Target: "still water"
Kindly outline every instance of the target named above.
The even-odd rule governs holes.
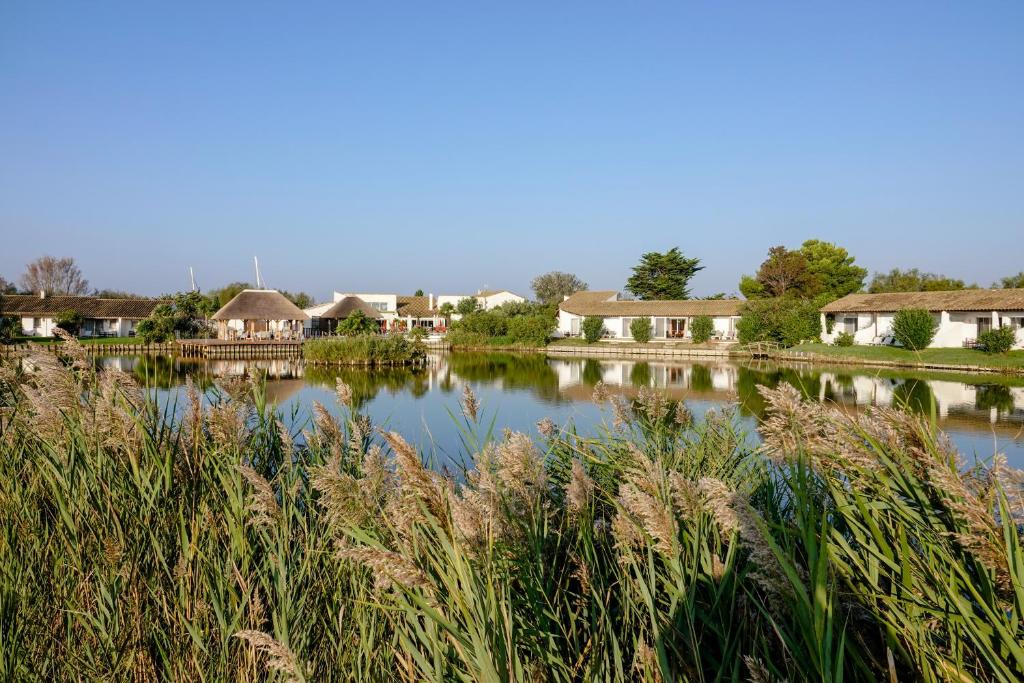
[[[592,401],[593,386],[601,380],[611,390],[631,397],[642,387],[654,387],[686,402],[693,414],[699,417],[712,408],[734,405],[753,434],[765,407],[756,387],[789,382],[813,399],[835,403],[853,411],[895,403],[928,413],[934,409],[940,428],[947,432],[965,456],[988,459],[997,452],[1007,455],[1010,465],[1024,468],[1024,378],[995,375],[969,375],[886,371],[848,366],[781,366],[763,363],[711,362],[672,362],[549,358],[541,354],[455,353],[430,356],[428,367],[415,369],[331,369],[307,367],[295,360],[238,361],[207,361],[166,357],[105,357],[98,362],[133,374],[145,385],[156,388],[161,400],[175,401],[188,375],[198,387],[210,388],[218,377],[266,371],[268,397],[297,430],[309,417],[314,400],[336,410],[334,388],[338,376],[351,386],[359,410],[370,415],[376,425],[395,430],[440,461],[462,460],[460,432],[456,419],[464,384],[470,384],[482,402],[483,423],[493,420],[497,434],[504,428],[535,433],[537,421],[549,417],[561,426],[570,422],[584,434],[612,418]]]

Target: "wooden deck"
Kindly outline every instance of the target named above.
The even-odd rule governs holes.
[[[302,357],[302,340],[224,340],[202,339],[200,340],[179,340],[177,343],[180,355],[184,357],[191,357],[225,359],[248,359],[291,358]]]

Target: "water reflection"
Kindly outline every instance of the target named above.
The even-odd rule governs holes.
[[[963,448],[997,438],[999,447],[1017,461],[1024,461],[1024,378],[989,375],[956,375],[853,369],[849,367],[785,366],[728,362],[694,363],[548,358],[541,354],[460,353],[434,356],[427,367],[379,369],[306,367],[297,360],[213,361],[164,357],[117,357],[101,359],[102,364],[132,373],[143,385],[166,390],[180,386],[187,375],[201,388],[209,388],[218,376],[246,376],[258,371],[267,375],[268,397],[275,403],[309,404],[313,399],[312,389],[319,389],[315,400],[328,400],[338,378],[351,386],[356,406],[391,406],[389,416],[409,411],[405,404],[433,393],[444,398],[445,405],[454,405],[464,382],[493,397],[529,396],[532,404],[514,403],[511,410],[594,419],[595,412],[584,409],[598,381],[623,395],[634,396],[642,386],[663,389],[671,398],[708,406],[736,402],[742,414],[754,419],[763,416],[764,404],[757,387],[788,382],[815,400],[832,402],[854,412],[869,406],[901,405],[925,414],[934,413],[941,427],[956,437],[974,436]],[[429,423],[420,408],[419,418]]]

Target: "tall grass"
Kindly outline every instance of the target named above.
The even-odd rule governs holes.
[[[366,365],[402,365],[422,362],[426,355],[421,345],[400,335],[357,335],[359,336],[319,338],[308,340],[303,344],[303,355],[306,360],[316,363]]]
[[[1021,550],[1022,478],[1001,463],[967,468],[930,424],[900,411],[880,410],[858,418],[802,401],[791,387],[765,392],[770,417],[763,426],[764,447],[752,449],[729,410],[695,422],[684,407],[646,390],[632,403],[597,392],[608,420],[595,438],[543,420],[535,437],[513,433],[493,437],[485,407],[467,392],[460,420],[473,461],[459,480],[429,469],[400,435],[379,432],[351,406],[339,422],[321,405],[300,436],[267,406],[260,384],[222,383],[207,400],[190,386],[180,421],[157,409],[129,379],[113,371],[94,372],[71,344],[67,366],[48,354],[2,370],[0,390],[5,411],[0,443],[0,680],[431,680],[436,681],[1019,680],[1024,671],[1024,554]],[[353,393],[339,383],[338,402],[349,407]]]

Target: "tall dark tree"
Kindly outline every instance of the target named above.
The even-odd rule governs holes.
[[[697,272],[703,269],[698,258],[686,258],[676,246],[664,253],[649,252],[642,255],[639,265],[633,267],[633,275],[627,280],[626,289],[642,300],[686,299],[691,295],[687,284]]]
[[[560,303],[565,297],[580,291],[588,290],[588,285],[574,274],[558,271],[552,271],[535,277],[530,283],[537,301],[545,304]]]
[[[13,294],[17,292],[17,288],[14,283],[11,282],[0,276],[0,294]]]
[[[873,277],[869,287],[870,293],[940,291],[970,289],[977,288],[977,285],[966,285],[964,281],[938,274],[923,272],[916,268],[905,270],[894,268],[888,273],[876,273]]]
[[[69,257],[59,258],[51,256],[43,256],[28,264],[25,272],[21,278],[22,289],[32,293],[44,292],[55,295],[86,295],[89,290],[88,282],[82,275],[73,258]]]

